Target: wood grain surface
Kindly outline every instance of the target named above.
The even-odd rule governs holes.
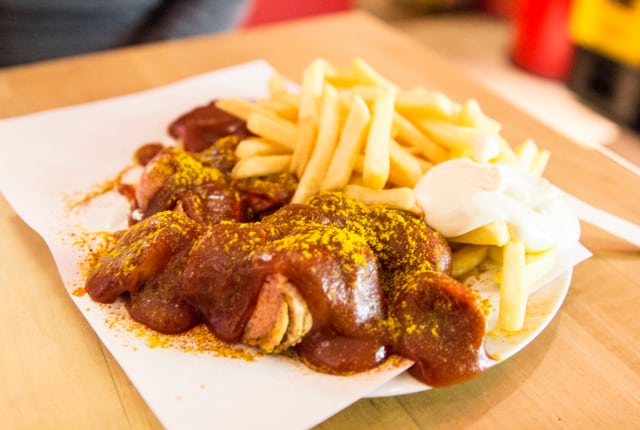
[[[259,58],[266,59],[286,75],[296,80],[307,63],[318,55],[340,63],[359,55],[403,88],[418,85],[438,89],[457,101],[475,97],[489,114],[504,123],[504,136],[515,142],[531,136],[540,145],[553,151],[546,177],[577,197],[640,224],[640,178],[600,155],[581,148],[470,79],[431,50],[363,12],[355,12],[253,29],[245,32],[167,42],[20,67],[0,69],[0,118],[13,116],[126,94],[172,82],[192,75]],[[397,397],[363,399],[318,426],[319,429],[559,429],[640,428],[640,250],[595,228],[583,224],[583,242],[595,255],[575,269],[573,282],[565,303],[548,328],[522,352],[477,378],[462,385]],[[113,358],[100,343],[64,289],[51,256],[42,239],[23,222],[0,195],[0,407],[0,429],[157,429],[162,427]]]

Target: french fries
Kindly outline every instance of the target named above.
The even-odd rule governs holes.
[[[526,305],[528,296],[525,281],[526,253],[524,244],[519,241],[511,241],[503,247],[503,267],[500,285],[500,308],[498,316],[498,327],[507,331],[519,331],[523,328],[526,309]]]
[[[500,247],[505,245],[509,241],[510,237],[507,224],[504,222],[493,222],[477,228],[471,231],[455,237],[447,238],[451,241],[460,243],[482,245],[494,245]]]
[[[308,66],[304,71],[302,77],[302,86],[299,98],[297,132],[295,146],[293,150],[291,166],[290,167],[291,171],[296,173],[298,177],[301,177],[304,169],[311,155],[313,149],[316,133],[317,135],[319,101],[322,95],[328,64],[322,59],[317,59]]]
[[[514,154],[516,158],[515,167],[524,172],[530,173],[535,176],[542,176],[550,157],[550,152],[547,150],[540,150],[533,140],[528,139],[521,144],[515,149]]]
[[[310,63],[303,71],[299,93],[290,92],[282,75],[275,73],[268,83],[268,98],[252,101],[233,99],[222,99],[217,102],[218,107],[246,120],[248,128],[263,144],[243,143],[237,153],[242,160],[251,156],[280,155],[291,154],[289,170],[299,178],[302,189],[296,194],[295,201],[303,201],[306,196],[322,190],[341,190],[349,183],[357,183],[371,190],[402,187],[412,188],[425,172],[434,165],[454,157],[473,157],[474,144],[478,138],[489,135],[496,136],[500,143],[499,153],[496,159],[514,165],[520,163],[540,175],[546,164],[545,152],[525,150],[530,158],[519,157],[500,136],[500,124],[482,111],[477,101],[472,99],[462,104],[455,103],[442,93],[421,88],[402,89],[360,58],[355,58],[344,68],[320,58]],[[337,92],[337,100],[325,107],[327,86]]]
[[[337,142],[340,126],[340,100],[337,91],[333,86],[326,84],[323,92],[320,116],[318,135],[311,157],[303,173],[295,193],[292,199],[292,203],[303,203],[306,198],[319,191],[326,173],[326,169],[330,162]]]
[[[415,196],[412,189],[404,187],[396,188],[390,188],[382,190],[374,190],[360,185],[352,184],[348,184],[343,191],[347,194],[358,199],[369,205],[379,204],[398,209],[407,210],[414,212],[418,212]]]
[[[421,154],[426,160],[434,163],[438,163],[444,161],[449,158],[449,152],[442,147],[436,144],[416,127],[413,123],[397,112],[395,112],[393,125],[397,133],[396,137],[398,141],[413,148],[415,152]]]
[[[269,175],[286,171],[291,161],[291,155],[261,155],[238,160],[232,171],[232,175],[237,178],[245,178]]]
[[[399,92],[396,99],[396,110],[404,116],[419,119],[434,119],[438,120],[451,121],[456,110],[455,104],[444,94],[437,92],[430,92],[422,88],[416,88],[411,90]]]
[[[268,84],[268,98],[252,101],[226,98],[217,102],[218,107],[246,120],[249,130],[258,136],[242,140],[235,151],[239,161],[232,174],[237,177],[260,176],[287,170],[297,176],[299,183],[292,202],[301,203],[312,194],[325,190],[340,190],[368,204],[379,204],[415,212],[420,212],[412,189],[421,177],[436,164],[457,157],[475,158],[479,141],[488,138],[497,143],[497,149],[477,162],[502,163],[536,176],[542,176],[549,159],[549,151],[539,148],[531,139],[513,147],[501,135],[501,124],[486,114],[474,98],[458,104],[442,93],[421,88],[402,89],[361,59],[356,57],[344,68],[320,58],[310,63],[303,72],[299,91],[290,90],[282,75],[275,73]],[[519,331],[522,327],[529,291],[555,264],[557,251],[553,249],[529,254],[521,242],[514,240],[505,222],[497,220],[447,240],[454,245],[453,260],[453,276],[462,279],[484,263],[499,265],[497,279],[500,285],[499,328],[509,331]]]
[[[275,113],[255,102],[249,100],[236,98],[230,99],[221,99],[216,102],[216,107],[217,107],[237,117],[247,121],[252,113],[258,113],[265,116],[272,117],[276,117]]]
[[[461,125],[441,120],[429,119],[421,119],[416,121],[416,126],[435,142],[442,146],[457,157],[471,157],[474,149],[474,144],[478,138],[485,136],[487,133],[483,130]]]
[[[389,182],[397,186],[401,186],[411,188],[418,182],[423,175],[422,169],[420,164],[415,157],[393,139],[389,140],[389,163],[390,169],[388,177]]]
[[[517,241],[511,241],[502,248],[502,270],[497,275],[500,285],[500,308],[498,318],[498,327],[503,330],[515,332],[520,331],[524,324],[527,299],[533,286],[544,276],[552,270],[556,262],[557,256],[557,249],[553,248],[537,253],[528,253],[522,243]]]
[[[465,245],[452,253],[452,276],[455,278],[459,278],[470,272],[484,261],[487,256],[489,246],[484,245]]]
[[[493,134],[499,133],[501,129],[501,124],[495,120],[485,115],[477,101],[474,99],[470,99],[462,106],[458,115],[458,119],[457,123],[462,126],[465,126],[484,131]]]
[[[542,177],[547,164],[550,158],[550,150],[539,150],[536,155],[528,171],[535,176]]]
[[[247,127],[252,133],[287,147],[293,149],[296,143],[296,134],[297,132],[294,124],[281,118],[272,117],[259,112],[255,112],[250,114],[247,120]]]
[[[269,155],[279,155],[290,154],[290,148],[261,138],[248,138],[239,142],[235,152],[238,159],[243,159],[256,156]]]
[[[372,67],[362,59],[357,57],[351,60],[351,71],[354,81],[368,86],[376,86],[374,87],[393,89],[397,86],[384,77]]]
[[[321,185],[321,190],[341,190],[347,185],[351,176],[357,160],[357,155],[361,152],[361,148],[370,119],[370,114],[368,106],[362,98],[356,95],[353,100],[350,107],[349,112],[336,149],[331,160],[327,173]]]
[[[364,151],[363,180],[373,189],[383,189],[389,177],[390,165],[390,161],[389,157],[390,153],[389,144],[392,129],[395,95],[396,89],[384,87],[380,89],[374,102],[371,122]]]

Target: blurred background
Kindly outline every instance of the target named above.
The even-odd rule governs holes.
[[[437,52],[471,76],[581,145],[594,147],[639,174],[640,154],[640,0],[262,0],[0,0],[0,67],[7,67],[122,46],[196,35],[244,29],[312,16],[360,9],[374,15]]]
[[[469,74],[520,107],[580,144],[593,147],[635,172],[640,174],[640,60],[640,1],[632,0],[335,0],[324,2],[298,2],[323,4],[330,11],[353,8],[363,9],[435,50]],[[285,0],[256,0],[250,9],[244,25],[250,26],[263,24],[265,19],[279,20],[274,11],[267,13],[264,3],[298,3]]]

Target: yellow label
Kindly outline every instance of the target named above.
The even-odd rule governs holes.
[[[640,66],[640,0],[574,0],[570,20],[570,32],[572,40],[576,45],[593,50],[614,60],[633,66]]]

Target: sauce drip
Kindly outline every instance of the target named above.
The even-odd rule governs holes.
[[[185,150],[192,152],[199,152],[204,150],[212,145],[220,139],[227,136],[234,135],[241,139],[252,135],[247,129],[244,121],[220,109],[215,106],[215,100],[207,105],[196,108],[180,116],[169,125],[168,130],[168,134],[175,139],[181,141]]]

